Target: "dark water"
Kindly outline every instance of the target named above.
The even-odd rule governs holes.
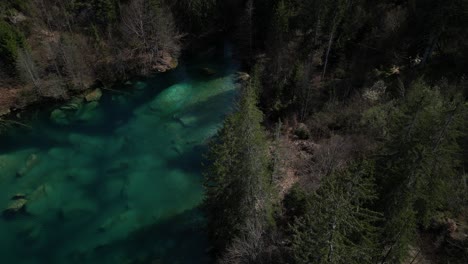
[[[190,59],[182,63],[177,70],[145,80],[132,82],[132,88],[119,92],[105,91],[98,103],[77,103],[62,107],[52,122],[50,113],[61,106],[41,111],[33,118],[31,130],[21,129],[11,130],[0,138],[0,209],[25,203],[23,210],[7,213],[0,217],[0,263],[28,264],[33,263],[61,264],[74,263],[210,263],[206,252],[208,244],[203,228],[204,220],[198,208],[203,197],[201,169],[201,158],[208,139],[216,133],[225,115],[231,111],[236,90],[232,77],[237,67],[231,60],[228,47],[209,58]],[[212,76],[201,70],[207,66],[217,72]]]

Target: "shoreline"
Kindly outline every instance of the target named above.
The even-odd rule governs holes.
[[[31,87],[16,85],[12,88],[0,88],[0,123],[4,120],[17,121],[22,119],[21,114],[30,110],[38,108],[45,104],[54,104],[58,105],[64,103],[69,102],[74,98],[81,97],[95,89],[99,88],[105,90],[110,90],[104,82],[98,78],[94,80],[93,84],[82,90],[67,90],[71,93],[66,97],[62,98],[42,97]],[[228,35],[223,31],[213,31],[198,37],[192,36],[187,41],[184,46],[180,55],[176,58],[171,58],[171,63],[160,63],[154,67],[158,70],[146,75],[140,75],[136,74],[129,78],[110,82],[112,87],[121,87],[125,89],[129,88],[125,84],[139,78],[144,78],[174,70],[179,66],[180,61],[187,57],[194,56],[195,54],[202,53],[219,44],[219,39],[229,39]],[[117,91],[123,90],[121,89],[114,89]],[[6,92],[8,96],[3,96]]]

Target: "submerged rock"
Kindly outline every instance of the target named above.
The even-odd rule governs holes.
[[[113,216],[104,221],[104,223],[99,226],[98,231],[101,232],[105,232],[120,224],[125,221],[130,217],[131,213],[131,211],[127,211],[115,216]]]
[[[165,90],[150,103],[150,109],[154,111],[165,113],[170,113],[175,111],[182,107],[189,98],[191,94],[191,85],[184,83],[182,84],[173,85]]]
[[[34,153],[38,153],[38,149],[31,148],[25,149],[7,153],[0,155],[0,182],[3,181],[9,180],[16,177],[18,172],[25,166],[29,157]],[[7,182],[3,182],[4,184]]]
[[[198,121],[197,117],[193,116],[187,116],[189,115],[183,116],[181,116],[173,115],[173,119],[183,127],[186,128],[193,127],[196,123]]]
[[[139,81],[137,82],[132,86],[136,89],[139,90],[143,90],[147,87],[147,83]]]
[[[68,119],[67,115],[63,110],[59,109],[56,109],[52,111],[50,117],[51,121],[57,124],[64,125],[66,125],[70,123],[70,122]]]
[[[50,185],[46,184],[43,184],[34,190],[30,196],[30,200],[33,201],[35,201],[47,196],[51,193],[52,189]]]
[[[93,120],[96,116],[96,112],[94,111],[98,108],[99,104],[98,102],[94,101],[83,106],[76,114],[76,120],[81,121],[88,121]]]
[[[122,95],[117,96],[113,95],[115,96],[112,96],[112,101],[116,101],[121,107],[125,107],[129,102],[128,98],[127,97]]]
[[[83,98],[76,98],[71,101],[65,105],[59,108],[52,111],[50,117],[51,121],[57,124],[62,125],[68,125],[76,121],[92,121],[97,119],[98,117],[96,109],[98,108],[99,104],[97,101],[99,96],[93,93],[93,96],[87,96],[86,101],[91,100],[87,103],[83,103]]]
[[[17,177],[21,177],[25,175],[37,164],[39,160],[38,161],[38,156],[35,154],[31,154],[28,158],[25,165],[17,172]]]
[[[77,110],[81,108],[83,103],[83,98],[81,97],[73,97],[69,102],[64,105],[60,107],[60,110],[66,110],[64,111],[73,110]]]
[[[35,222],[30,222],[23,226],[18,230],[17,235],[23,239],[25,241],[29,243],[33,243],[39,239],[42,233],[42,229],[41,225]]]
[[[202,74],[206,75],[207,76],[212,76],[217,74],[216,70],[213,69],[208,67],[204,67],[206,68],[203,68],[200,70]]]
[[[10,217],[15,215],[19,213],[24,210],[28,200],[21,198],[19,199],[13,200],[3,212],[3,215],[6,217]]]
[[[67,196],[74,195],[73,191],[66,192],[58,188],[57,189],[53,189],[50,184],[42,184],[33,192],[28,197],[27,213],[34,216],[39,217],[44,220],[50,221],[56,218],[56,213],[61,206],[64,201],[68,199]]]
[[[130,167],[130,165],[128,161],[120,161],[115,164],[114,164],[109,168],[105,171],[108,173],[111,174],[123,173],[127,171]]]
[[[26,194],[22,193],[15,193],[17,194],[13,195],[11,199],[13,200],[26,199]]]
[[[85,95],[85,98],[87,102],[95,102],[100,100],[102,96],[102,92],[101,89],[98,88],[90,92]]]
[[[70,221],[75,220],[79,218],[83,219],[86,218],[86,219],[90,218],[94,215],[95,215],[98,210],[97,205],[90,200],[85,199],[83,200],[77,200],[65,205],[64,207],[59,210],[59,216],[61,220]]]
[[[179,155],[183,153],[182,147],[180,145],[176,144],[174,145],[173,145],[171,149],[177,154],[179,154]]]

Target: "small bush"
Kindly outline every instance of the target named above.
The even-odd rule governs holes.
[[[294,133],[298,138],[302,140],[306,140],[310,138],[310,132],[308,128],[305,124],[301,123],[299,125],[294,132]]]

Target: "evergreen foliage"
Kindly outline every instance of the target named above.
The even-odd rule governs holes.
[[[389,119],[389,131],[382,155],[378,160],[379,179],[382,195],[382,202],[385,206],[386,226],[386,237],[391,248],[388,256],[400,260],[404,258],[413,239],[419,225],[428,227],[432,216],[440,209],[447,205],[450,194],[451,186],[447,184],[455,177],[459,177],[457,170],[460,163],[458,140],[462,133],[466,116],[466,106],[462,99],[458,96],[451,99],[444,97],[437,88],[431,88],[419,80],[414,84],[406,97],[400,105],[395,108]]]
[[[467,138],[466,71],[468,67],[468,0],[365,1],[361,0],[94,0],[7,0],[0,3],[0,80],[3,87],[25,86],[36,90],[39,97],[66,98],[96,81],[104,83],[167,70],[176,65],[183,40],[185,44],[209,43],[221,37],[235,43],[235,55],[252,74],[248,84],[241,89],[236,111],[227,117],[223,126],[210,146],[205,183],[206,193],[205,206],[210,234],[217,252],[224,255],[220,260],[230,263],[272,263],[273,256],[283,256],[274,260],[279,263],[398,263],[407,261],[421,232],[434,232],[435,215],[446,214],[454,217],[465,210],[468,190],[465,169],[468,164]],[[276,150],[281,142],[287,142],[292,150],[289,157],[283,157],[276,152],[270,153],[270,144]],[[268,141],[268,130],[278,119],[284,122],[284,136],[281,127],[276,127],[274,144]],[[286,169],[281,159],[290,159],[296,162]],[[0,104],[0,112],[9,112],[15,101],[4,110]],[[450,231],[444,231],[441,237],[449,240]],[[325,167],[326,177],[317,172]],[[273,213],[273,205],[283,205]],[[284,241],[291,241],[290,247],[285,246]]]
[[[266,134],[261,124],[264,116],[257,106],[257,101],[255,81],[251,81],[249,85],[243,89],[237,111],[227,118],[215,141],[211,146],[208,159],[210,163],[206,175],[206,195],[205,206],[207,210],[211,234],[221,250],[235,237],[240,235],[249,219],[259,219],[263,223],[268,222],[268,214],[271,214],[269,177]]]
[[[15,65],[16,59],[18,55],[18,50],[25,47],[25,39],[23,34],[16,29],[11,25],[4,21],[0,20],[0,58],[2,62],[2,65],[0,65],[4,70],[11,74],[15,74]]]
[[[324,179],[320,188],[311,198],[311,207],[304,217],[298,218],[293,225],[292,252],[296,263],[374,263],[378,247],[376,246],[377,232],[376,223],[379,219],[379,214],[369,209],[371,204],[377,197],[374,180],[374,166],[372,162],[365,161],[354,165],[342,172],[336,172]]]

